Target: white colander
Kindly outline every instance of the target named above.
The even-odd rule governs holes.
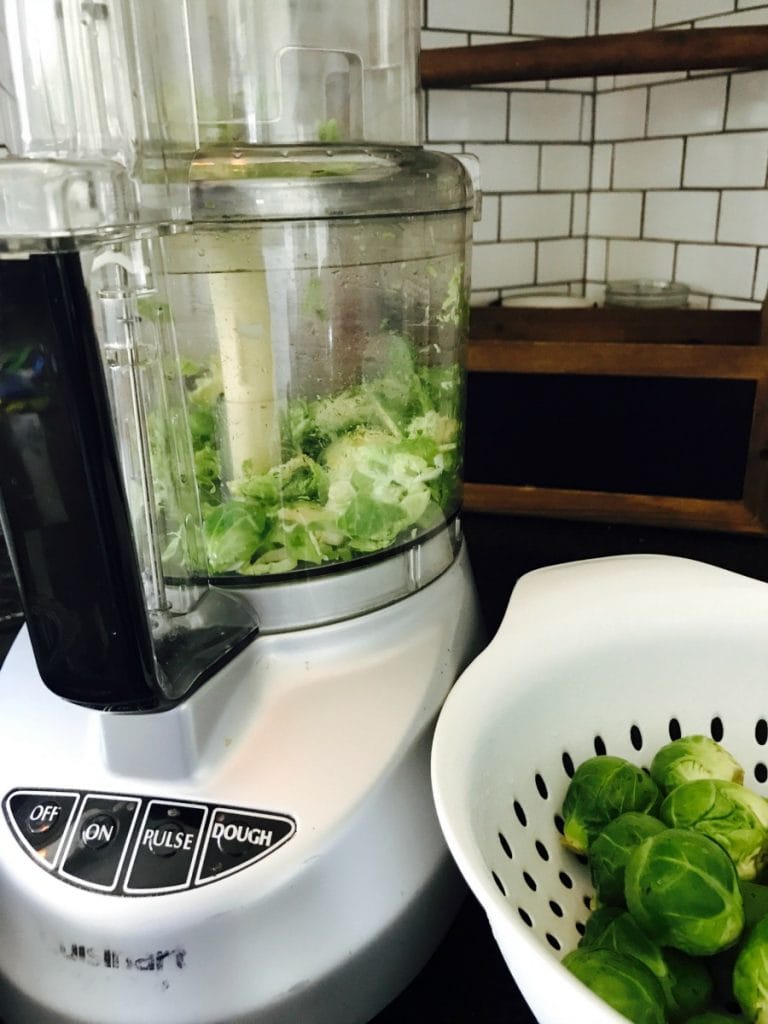
[[[525,575],[516,585],[498,635],[458,679],[441,713],[434,738],[431,772],[437,811],[447,843],[468,884],[486,912],[496,940],[514,979],[540,1024],[615,1024],[624,1020],[559,965],[563,955],[576,946],[588,914],[586,901],[592,890],[587,866],[560,846],[559,811],[573,766],[598,752],[623,756],[647,767],[656,749],[678,735],[706,733],[721,741],[745,766],[745,783],[765,794],[768,775],[768,584],[693,561],[665,556],[619,556],[550,567]]]

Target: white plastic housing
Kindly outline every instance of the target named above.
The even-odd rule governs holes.
[[[73,789],[216,803],[289,815],[297,822],[295,835],[268,855],[228,876],[186,891],[138,897],[108,895],[69,885],[26,853],[4,816],[0,820],[0,1017],[14,1024],[338,1024],[361,1024],[376,1014],[417,972],[449,924],[461,892],[436,820],[429,785],[429,753],[435,716],[455,677],[479,649],[480,637],[474,591],[465,556],[438,580],[408,599],[352,621],[259,639],[182,706],[154,716],[102,714],[59,701],[39,683],[25,633],[16,641],[0,674],[0,716],[3,752],[0,762],[0,798],[15,788]]]

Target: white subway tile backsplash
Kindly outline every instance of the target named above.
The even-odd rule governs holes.
[[[588,6],[587,0],[568,0],[567,4],[559,0],[514,0],[512,7],[512,29],[515,33],[532,36],[582,36],[586,34],[588,26],[587,12]]]
[[[619,189],[634,188],[667,188],[679,186],[681,178],[683,153],[683,141],[680,137],[660,140],[645,140],[633,142],[619,142],[615,144],[613,166],[613,188]]]
[[[586,250],[585,239],[564,239],[555,241],[543,241],[538,244],[537,283],[542,284],[583,280]]]
[[[637,192],[592,192],[589,198],[588,232],[591,237],[639,237],[640,233],[642,210],[642,194]]]
[[[535,145],[520,145],[510,144],[488,145],[476,144],[468,147],[470,152],[478,158],[480,166],[480,187],[483,192],[500,192],[535,191],[538,186],[539,158],[539,147]]]
[[[755,279],[753,294],[753,298],[762,302],[768,293],[768,249],[764,248],[758,251],[757,268]]]
[[[733,11],[733,0],[656,0],[655,27],[670,25],[712,15]]]
[[[598,29],[600,34],[615,33],[644,30],[652,28],[653,20],[653,0],[600,0],[598,10]]]
[[[640,240],[636,241],[618,240],[613,239],[608,242],[608,251],[606,280],[614,280],[638,278],[653,278],[665,280],[672,279],[675,248],[673,243],[647,241]]]
[[[722,194],[717,240],[721,242],[762,245],[768,245],[768,190],[725,190]]]
[[[743,246],[697,245],[682,244],[678,247],[677,262],[677,280],[684,282],[697,291],[732,298],[751,298],[756,264],[756,248]]]
[[[594,131],[594,112],[595,102],[593,96],[581,95],[581,110],[580,141],[588,143],[592,142]]]
[[[676,190],[647,192],[643,228],[643,236],[650,239],[658,239],[703,242],[715,242],[717,222],[719,193],[714,191],[694,190]]]
[[[736,73],[732,75],[729,97],[726,125],[726,129],[768,129],[768,71],[756,71],[745,73]]]
[[[571,197],[569,193],[561,194],[539,193],[505,196],[501,200],[501,238],[506,240],[521,239],[555,238],[569,235],[571,222]]]
[[[552,81],[558,90],[566,90],[580,92],[590,96],[594,93],[595,87],[595,78],[589,78],[579,77],[577,78],[560,78]]]
[[[495,32],[505,33],[510,31],[510,0],[485,0],[481,3],[469,4],[464,0],[429,0],[427,11],[428,29],[457,29],[470,31]]]
[[[761,187],[765,184],[768,159],[768,133],[745,132],[692,137],[687,142],[683,183],[684,187]]]
[[[435,141],[460,140],[464,141],[504,139],[506,130],[507,102],[506,94],[500,91],[480,90],[433,90],[428,96],[427,119],[428,139]]]
[[[553,289],[601,298],[606,278],[649,276],[683,279],[694,288],[691,304],[702,308],[756,308],[768,290],[768,70],[721,70],[702,72],[677,71],[494,84],[478,88],[426,92],[427,144],[447,151],[476,153],[480,161],[484,216],[474,226],[472,303],[489,302],[515,290]],[[768,0],[483,0],[473,8],[463,0],[427,0],[421,46],[481,45],[549,36],[579,36],[671,27],[768,24]]]
[[[607,189],[611,187],[613,156],[613,146],[609,144],[598,144],[593,145],[592,155],[591,188],[596,189]]]
[[[472,283],[474,288],[479,289],[502,288],[533,283],[535,271],[535,244],[531,242],[502,242],[504,243],[475,245],[473,249]]]
[[[608,244],[605,239],[598,239],[588,238],[586,244],[586,277],[588,281],[592,281],[605,282],[607,273],[607,250]]]
[[[645,85],[655,85],[678,80],[683,80],[687,78],[687,72],[683,71],[670,71],[664,72],[623,75],[619,81],[622,88],[627,88]]]
[[[574,236],[581,236],[586,235],[587,231],[588,199],[587,193],[574,193],[572,203],[572,211],[571,234]]]
[[[540,188],[545,191],[560,190],[585,190],[589,189],[590,171],[590,146],[581,144],[544,144],[541,148],[541,165]]]
[[[727,76],[720,76],[703,78],[651,87],[650,92],[648,120],[648,135],[687,135],[698,133],[721,131],[724,125]]]
[[[543,141],[580,141],[581,125],[581,96],[570,93],[547,92],[541,93],[519,93],[511,92],[509,98],[509,140],[514,141],[530,140]]]
[[[768,23],[768,6],[762,7],[758,8],[706,19],[700,23],[700,27],[741,26],[747,26]]]
[[[484,195],[482,201],[482,215],[481,220],[474,223],[473,228],[473,236],[474,242],[494,242],[499,240],[499,221],[500,199],[498,195]]]
[[[424,30],[421,34],[421,48],[425,50],[444,47],[465,46],[469,44],[469,34],[465,32],[452,32],[444,31]]]
[[[645,130],[647,103],[647,91],[644,87],[635,89],[621,89],[597,95],[595,102],[595,129],[594,136],[596,141],[635,138],[641,137]]]
[[[714,309],[747,310],[759,308],[759,304],[753,301],[728,299],[715,297],[711,301],[709,308]]]

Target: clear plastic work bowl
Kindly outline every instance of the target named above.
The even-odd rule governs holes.
[[[496,940],[516,983],[540,1024],[617,1024],[624,1019],[560,965],[561,958],[577,945],[589,912],[586,901],[592,892],[588,868],[561,845],[557,819],[573,767],[597,753],[619,755],[647,768],[656,750],[675,735],[709,734],[721,742],[745,767],[745,785],[766,794],[766,678],[768,671],[768,585],[694,561],[664,556],[632,555],[554,566],[529,573],[517,583],[498,635],[458,679],[439,717],[432,753],[433,788],[439,819],[450,849],[469,886],[485,910]]]

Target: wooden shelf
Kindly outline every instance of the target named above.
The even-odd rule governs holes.
[[[684,30],[660,30],[581,37],[554,38],[507,43],[428,49],[422,51],[420,61],[422,85],[428,89],[462,88],[473,85],[595,76],[600,75],[739,68],[768,68],[768,26],[747,26]]]
[[[676,378],[690,380],[755,381],[751,426],[743,455],[745,471],[739,500],[719,500],[675,495],[632,493],[510,484],[467,477],[463,504],[470,511],[616,522],[768,535],[768,346],[765,342],[766,311],[734,310],[551,309],[493,307],[471,311],[468,369],[470,374],[584,375],[598,377]],[[470,407],[467,428],[468,433],[474,429]],[[499,440],[499,451],[511,440]]]

